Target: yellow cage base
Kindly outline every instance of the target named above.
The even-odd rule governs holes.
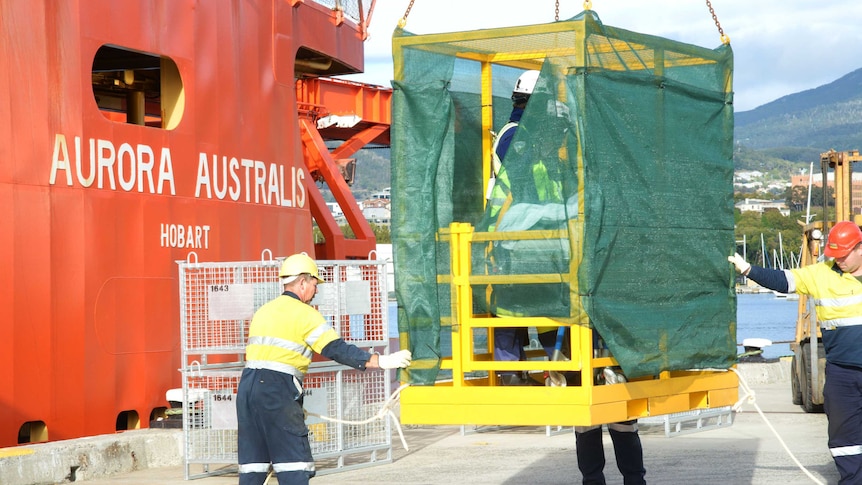
[[[454,386],[450,383],[431,386],[409,386],[400,393],[401,409],[401,423],[406,424],[449,425],[499,425],[532,426],[556,425],[565,426],[589,426],[702,409],[712,409],[733,405],[738,399],[738,379],[735,373],[728,371],[671,372],[667,377],[610,385],[554,387],[532,386]]]

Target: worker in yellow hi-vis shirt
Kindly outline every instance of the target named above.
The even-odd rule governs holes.
[[[315,474],[315,467],[308,439],[308,429],[304,421],[302,380],[315,353],[356,369],[377,368],[387,369],[404,368],[410,365],[412,356],[409,350],[403,350],[387,355],[372,354],[344,341],[317,310],[308,304],[316,293],[318,284],[323,282],[315,261],[305,254],[295,254],[284,260],[279,273],[285,291],[280,296],[262,306],[255,314],[250,324],[245,367],[238,387],[237,404],[239,485],[263,485],[271,465],[280,485],[306,485]]]

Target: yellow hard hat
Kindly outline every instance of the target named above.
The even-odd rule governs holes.
[[[279,272],[279,277],[286,277],[299,275],[305,273],[309,274],[322,283],[325,281],[320,277],[317,265],[313,259],[304,253],[299,253],[288,257],[283,262]]]

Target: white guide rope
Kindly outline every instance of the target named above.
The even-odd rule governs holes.
[[[391,416],[399,435],[402,445],[407,452],[409,448],[404,437],[400,423],[392,410],[398,401],[401,391],[411,384],[405,383],[395,390],[384,403],[380,410],[373,416],[364,420],[359,421],[341,420],[314,413],[305,413],[309,416],[313,416],[326,421],[345,424],[360,425],[368,423],[378,419],[382,419],[387,415]]]
[[[745,394],[732,408],[735,412],[739,412],[743,402],[747,402],[752,405],[778,440],[779,442],[793,461],[814,483],[821,485],[826,485],[805,468],[794,455],[760,408],[755,401],[755,393],[750,387],[736,368],[731,368],[731,370],[738,375],[740,386],[744,389]]]
[[[366,424],[378,419],[382,419],[387,415],[391,416],[399,435],[402,445],[407,452],[409,448],[404,437],[402,429],[399,421],[392,410],[397,402],[401,391],[411,384],[405,383],[395,390],[384,403],[380,410],[372,417],[360,421],[344,420],[333,418],[315,413],[305,412],[306,416],[313,416],[325,421],[347,424],[358,425]],[[263,483],[266,485],[273,474],[271,467],[269,472]]]

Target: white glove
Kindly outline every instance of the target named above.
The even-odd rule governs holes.
[[[412,356],[410,350],[401,350],[394,353],[386,355],[378,355],[378,366],[383,369],[407,368],[411,364]]]
[[[736,252],[733,256],[729,256],[728,259],[729,262],[735,265],[737,272],[741,274],[746,275],[751,268],[751,264],[745,261],[743,257]]]

